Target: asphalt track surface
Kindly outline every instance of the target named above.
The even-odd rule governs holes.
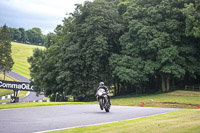
[[[180,110],[181,109],[163,108],[140,107],[117,106],[112,106],[109,113],[100,110],[99,105],[60,105],[56,106],[33,107],[17,109],[4,109],[0,110],[0,133],[26,133],[41,132],[55,130],[63,129],[67,128],[80,127],[91,125],[120,121],[133,119],[161,114],[174,111]]]
[[[37,97],[36,92],[30,92],[30,94],[29,95],[19,99],[19,102],[27,102],[37,100],[43,100],[44,96],[45,95],[38,95]],[[12,71],[8,73],[7,74],[12,77],[21,82],[29,82],[31,81],[27,78],[15,72]],[[10,101],[2,101],[4,102],[0,102],[1,103],[10,103]]]

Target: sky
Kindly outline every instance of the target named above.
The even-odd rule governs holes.
[[[75,9],[75,4],[83,4],[86,0],[4,0],[0,0],[0,26],[2,26],[5,24],[9,27],[15,28],[19,28],[21,27],[25,29],[26,30],[30,29],[34,27],[37,27],[41,29],[43,34],[46,34],[50,32],[53,32],[56,27],[58,24],[62,24],[62,20],[67,16],[66,14],[72,13]],[[87,0],[88,1],[93,1],[91,0]]]

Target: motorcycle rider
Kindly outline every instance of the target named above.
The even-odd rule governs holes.
[[[101,88],[104,89],[108,97],[108,101],[111,106],[110,98],[109,91],[108,87],[104,85],[104,82],[100,82],[99,84],[99,88],[98,86],[97,91]]]

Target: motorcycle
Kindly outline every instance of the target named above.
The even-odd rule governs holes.
[[[105,91],[104,89],[100,88],[97,92],[96,94],[97,98],[98,103],[99,101],[100,108],[101,110],[105,109],[106,112],[109,112],[110,108],[110,105],[108,100],[108,96]]]

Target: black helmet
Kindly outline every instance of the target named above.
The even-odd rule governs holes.
[[[101,82],[98,84],[103,86],[104,84],[104,82]]]

